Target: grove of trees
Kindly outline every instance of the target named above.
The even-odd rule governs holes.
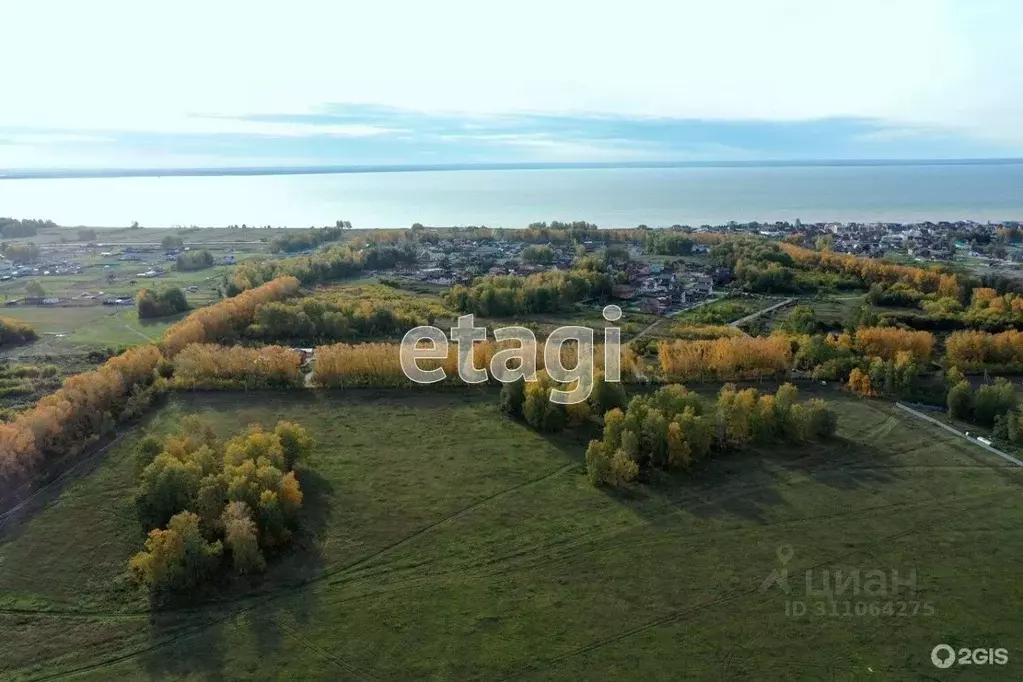
[[[214,265],[214,258],[210,250],[202,250],[181,252],[177,257],[175,266],[178,271],[194,271],[209,268]]]
[[[548,271],[523,277],[519,276],[488,276],[475,281],[471,288],[456,284],[447,295],[447,301],[454,309],[487,317],[501,317],[514,315],[557,311],[572,303],[591,297],[609,295],[612,284],[611,277],[605,273],[589,270],[574,269],[569,271]]]
[[[37,335],[33,328],[24,322],[10,318],[0,317],[0,348],[31,343],[37,339]]]
[[[136,466],[139,471],[136,507],[143,525],[151,528],[144,549],[130,559],[129,568],[136,580],[154,592],[195,589],[227,569],[239,574],[263,572],[268,552],[276,552],[287,545],[297,524],[303,497],[294,469],[297,462],[308,458],[316,445],[302,427],[292,422],[280,421],[272,432],[255,425],[226,441],[220,440],[211,426],[194,415],[185,417],[178,432],[162,440],[153,436],[144,437],[136,447]]]
[[[1023,331],[1011,330],[995,334],[981,331],[967,330],[953,333],[946,340],[946,355],[948,364],[965,371],[991,370],[1004,371],[1023,371]]]
[[[44,220],[28,219],[22,220],[5,217],[0,217],[0,237],[5,239],[30,237],[36,235],[39,229],[46,228],[54,228],[58,226],[52,220]]]
[[[625,411],[615,408],[605,414],[602,438],[590,442],[585,459],[589,479],[596,485],[623,486],[634,480],[643,472],[655,469],[686,468],[716,452],[737,448],[751,443],[792,442],[829,439],[835,434],[838,419],[822,400],[815,399],[802,403],[798,402],[798,390],[791,384],[782,385],[775,394],[762,394],[756,389],[739,390],[729,383],[721,389],[713,414],[705,414],[702,400],[683,386],[675,384],[662,387],[652,394],[633,397]]]
[[[190,307],[184,293],[177,287],[169,287],[158,290],[144,288],[140,289],[136,297],[136,308],[139,319],[147,319],[164,317],[187,311]]]
[[[34,262],[38,260],[40,253],[40,249],[36,244],[29,242],[0,242],[0,255],[9,260],[17,264],[25,264]]]
[[[305,230],[288,230],[286,234],[275,237],[270,241],[270,250],[274,253],[284,252],[289,253],[312,249],[324,243],[336,241],[343,237],[345,229],[351,228],[351,224],[339,220],[337,226],[317,228],[313,227]],[[347,224],[347,228],[342,226]]]

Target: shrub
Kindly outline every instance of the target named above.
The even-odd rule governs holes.
[[[517,419],[523,417],[523,408],[525,400],[525,389],[526,383],[524,378],[520,378],[513,382],[503,383],[500,395],[500,404],[502,411]]]

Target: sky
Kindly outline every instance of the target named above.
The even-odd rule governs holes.
[[[459,0],[344,2],[333,0],[290,0],[286,3],[180,0],[171,4],[112,0],[0,0],[5,59],[0,67],[0,169],[509,162],[728,161],[753,160],[1023,157],[1023,3],[1018,0],[635,0],[629,2],[530,0],[501,4]]]

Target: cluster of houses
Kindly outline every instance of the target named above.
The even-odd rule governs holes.
[[[641,311],[653,314],[662,314],[683,309],[713,295],[714,280],[712,276],[702,272],[689,270],[681,260],[667,265],[647,264],[631,261],[625,268],[629,283],[616,285],[612,288],[612,297],[633,304]]]
[[[442,285],[469,284],[476,275],[527,275],[553,269],[570,269],[575,258],[574,245],[546,245],[552,252],[551,262],[544,264],[524,262],[523,251],[533,245],[509,240],[478,241],[458,238],[440,240],[435,244],[426,245],[420,250],[417,266],[397,270],[396,274],[407,276],[429,283]]]
[[[835,241],[831,249],[837,252],[879,258],[889,251],[899,251],[917,259],[943,261],[952,259],[955,254],[953,249],[970,249],[967,245],[953,241],[957,234],[969,233],[992,237],[1001,229],[1021,228],[1021,223],[1014,221],[1005,221],[998,223],[981,223],[974,221],[949,221],[908,223],[878,222],[863,223],[855,222],[833,222],[809,224],[778,223],[767,225],[754,224],[756,233],[775,238],[781,238],[796,232],[814,236],[827,236]],[[1007,251],[1007,259],[1014,261],[1023,261],[1023,250],[1016,248]],[[972,256],[981,255],[973,251]]]
[[[43,263],[17,264],[7,259],[0,259],[0,281],[5,281],[16,278],[25,277],[33,277],[53,275],[76,275],[81,273],[83,268],[79,263],[64,259],[49,261]]]

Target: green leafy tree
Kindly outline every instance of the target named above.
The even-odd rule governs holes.
[[[225,545],[230,552],[234,569],[239,574],[262,572],[265,568],[266,562],[260,550],[258,540],[258,528],[252,517],[251,509],[243,502],[233,502],[225,508],[221,521],[224,527]]]
[[[947,405],[950,416],[957,419],[964,420],[970,420],[973,410],[973,392],[968,382],[964,380],[954,385],[949,391],[947,397]]]
[[[523,417],[523,409],[525,401],[525,389],[526,383],[523,377],[511,382],[503,383],[500,395],[500,404],[502,411],[516,419]]]
[[[31,280],[27,282],[25,289],[28,296],[41,298],[46,296],[46,291],[40,282],[36,280]]]
[[[296,423],[282,420],[277,423],[274,433],[279,439],[283,450],[285,468],[289,470],[293,468],[298,461],[307,459],[312,453],[315,447],[315,440],[309,436],[305,429]]]

